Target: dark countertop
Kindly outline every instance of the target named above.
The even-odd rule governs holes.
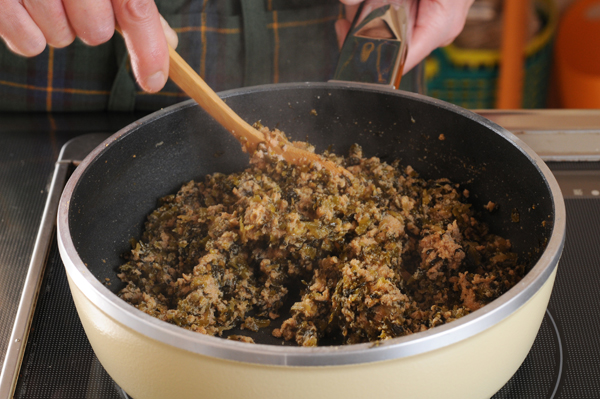
[[[15,316],[48,192],[51,176],[62,145],[71,139],[79,135],[92,132],[114,132],[143,116],[144,114],[124,113],[64,114],[0,114],[0,310],[0,359],[4,359]]]

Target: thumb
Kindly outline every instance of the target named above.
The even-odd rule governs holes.
[[[161,24],[163,30],[168,44],[174,49],[176,49],[178,45],[178,37],[176,32],[171,28],[169,24],[164,18],[161,14],[160,16],[160,20]]]
[[[338,44],[339,49],[341,49],[348,33],[350,29],[351,25],[350,21],[349,21],[345,19],[341,19],[335,22],[335,28]]]

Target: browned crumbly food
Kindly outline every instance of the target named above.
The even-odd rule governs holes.
[[[149,216],[142,239],[134,242],[129,261],[121,267],[120,279],[128,283],[119,296],[141,310],[160,319],[203,334],[218,335],[235,327],[254,331],[269,325],[269,320],[278,318],[292,283],[302,281],[306,286],[289,311],[291,316],[272,334],[305,346],[314,346],[324,339],[337,336],[347,344],[381,340],[414,333],[452,321],[480,308],[506,291],[522,278],[526,270],[511,250],[511,242],[490,233],[487,226],[477,221],[472,206],[465,201],[469,193],[446,179],[424,180],[411,167],[385,163],[376,158],[364,158],[360,146],[354,145],[347,157],[325,154],[329,159],[345,167],[354,177],[333,176],[317,164],[306,166],[290,165],[262,149],[253,154],[250,169],[230,175],[216,174],[207,176],[203,182],[188,182],[175,194],[161,198],[160,207]],[[237,340],[251,341],[246,337],[234,336]]]
[[[486,209],[490,212],[494,211],[495,210],[497,206],[494,202],[490,201],[483,207]]]
[[[250,337],[245,336],[241,335],[231,335],[227,337],[227,339],[242,342],[251,343],[255,343],[253,339]]]

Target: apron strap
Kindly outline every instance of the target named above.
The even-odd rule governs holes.
[[[241,0],[245,56],[244,86],[251,86],[263,84],[272,83],[273,71],[273,63],[272,56],[273,42],[272,35],[269,31],[267,14],[263,0]]]
[[[126,48],[124,40],[119,34],[114,40],[115,51],[118,62],[119,68],[112,85],[107,107],[108,111],[134,111],[135,107],[136,87],[133,77],[130,71],[129,55]]]

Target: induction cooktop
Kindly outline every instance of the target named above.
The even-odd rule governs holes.
[[[567,217],[566,242],[552,296],[538,335],[528,356],[514,376],[493,398],[587,399],[600,397],[600,259],[600,149],[593,149],[594,144],[600,147],[599,130],[578,128],[579,137],[567,128],[559,129],[551,122],[552,116],[542,111],[515,113],[480,111],[484,116],[497,121],[518,135],[540,154],[555,175],[565,198]],[[43,217],[39,228],[28,274],[3,365],[1,393],[13,391],[16,398],[128,398],[127,394],[111,379],[97,359],[87,339],[74,307],[55,239],[55,220],[58,197],[68,176],[85,155],[109,135],[100,133],[78,136],[65,145],[56,164]],[[571,143],[577,139],[588,144]],[[578,119],[572,118],[571,129]],[[598,114],[594,123],[600,121]]]

